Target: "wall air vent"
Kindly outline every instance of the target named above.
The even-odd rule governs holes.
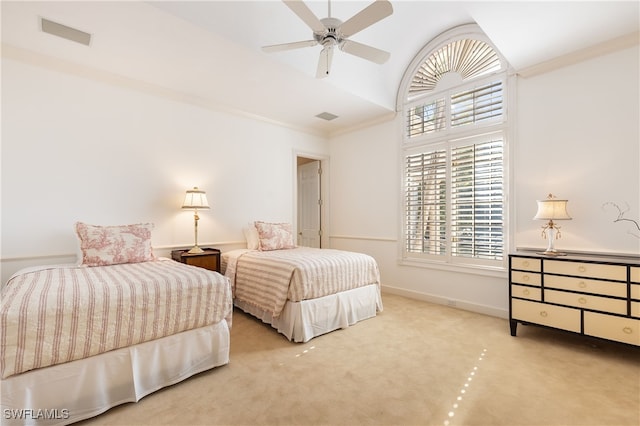
[[[330,121],[336,118],[338,118],[339,117],[335,115],[327,112],[324,112],[317,115],[315,116],[317,117],[325,120]]]
[[[89,47],[91,39],[91,34],[54,22],[44,18],[41,18],[41,28],[43,32],[67,39],[68,40],[83,44]]]

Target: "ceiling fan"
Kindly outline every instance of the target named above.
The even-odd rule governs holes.
[[[313,30],[313,40],[302,41],[266,46],[261,49],[266,52],[275,52],[315,46],[319,44],[323,46],[318,63],[316,74],[316,78],[323,78],[329,75],[334,48],[336,47],[345,52],[379,64],[385,63],[391,55],[387,52],[349,39],[349,37],[392,14],[393,10],[391,3],[386,0],[377,0],[356,14],[345,22],[331,16],[331,1],[328,0],[328,17],[319,20],[302,0],[282,0],[290,9]]]

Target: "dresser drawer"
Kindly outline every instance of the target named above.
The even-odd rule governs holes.
[[[633,299],[640,300],[640,284],[631,284],[631,299]]]
[[[545,275],[544,280],[545,288],[552,288],[598,294],[626,298],[627,296],[627,287],[626,283],[593,280],[584,278],[570,277],[554,275]]]
[[[552,290],[545,290],[544,296],[545,298],[545,302],[561,304],[585,309],[596,310],[604,312],[626,315],[627,313],[627,301],[622,299],[614,299],[596,296]]]
[[[630,267],[631,282],[639,283],[640,285],[640,267]]]
[[[530,271],[537,272],[541,272],[541,260],[539,259],[524,258],[518,257],[511,257],[511,268],[514,269]]]
[[[517,285],[512,285],[511,290],[512,294],[510,295],[513,297],[523,298],[532,300],[541,301],[541,289],[534,287],[529,287]]]
[[[526,272],[520,271],[511,271],[511,282],[514,283],[525,284],[530,285],[541,286],[541,274],[537,273]]]
[[[631,302],[631,316],[633,316],[639,318],[640,318],[640,302]]]
[[[576,309],[557,306],[548,305],[541,303],[516,299],[512,299],[512,318],[518,320],[552,327],[580,333],[581,331],[580,310]]]
[[[588,335],[594,336],[617,341],[635,345],[640,345],[640,320],[610,316],[591,312],[584,312],[584,333]]]
[[[549,273],[567,275],[580,276],[592,278],[598,278],[623,281],[626,282],[627,278],[627,268],[622,265],[614,265],[598,264],[582,262],[544,260],[544,272]]]

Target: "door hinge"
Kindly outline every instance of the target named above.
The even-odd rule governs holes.
[[[318,200],[318,205],[322,206],[323,204],[323,200],[321,199]]]
[[[322,175],[323,172],[321,167],[319,167],[318,170],[318,174],[321,175]]]

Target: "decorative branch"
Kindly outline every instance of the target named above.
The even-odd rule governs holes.
[[[602,205],[603,210],[608,206],[614,207],[618,211],[618,215],[614,222],[622,222],[624,221],[634,223],[635,227],[639,232],[635,233],[634,231],[626,231],[630,234],[640,239],[640,223],[636,220],[630,219],[624,217],[625,213],[628,213],[630,209],[629,205],[625,202],[626,207],[624,210],[617,204],[613,202],[607,202]]]

